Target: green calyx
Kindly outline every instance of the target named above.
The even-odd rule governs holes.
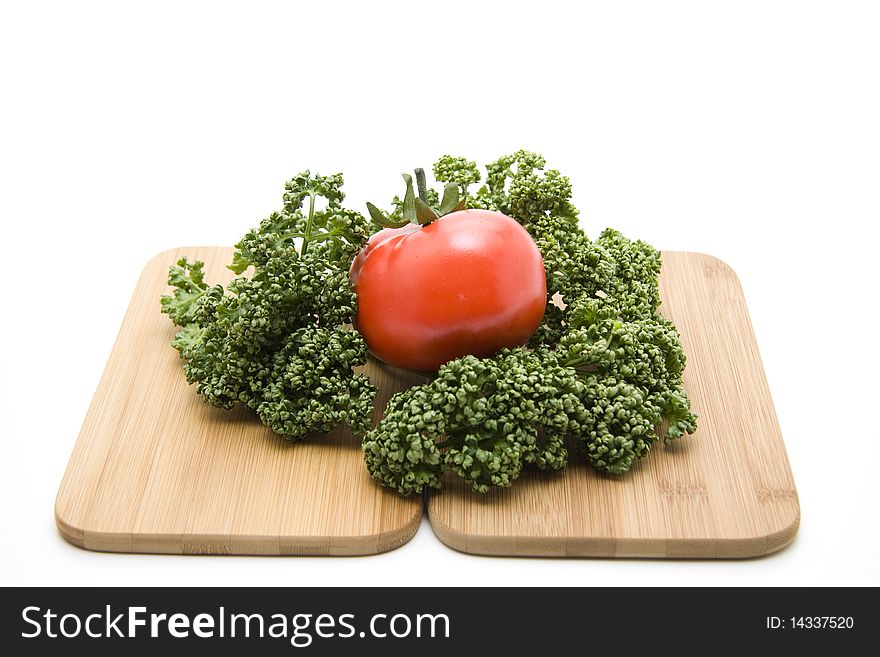
[[[427,187],[425,175],[423,168],[418,168],[414,171],[416,180],[417,194],[413,185],[413,177],[406,173],[401,174],[406,184],[406,190],[400,213],[401,219],[397,220],[368,201],[367,205],[368,211],[374,223],[386,228],[400,228],[410,223],[416,225],[425,226],[445,215],[457,211],[465,209],[466,205],[465,200],[460,197],[459,185],[454,182],[449,182],[445,185],[440,203],[432,202],[432,197],[437,200],[437,195]]]

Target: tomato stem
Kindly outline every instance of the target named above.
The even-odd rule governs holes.
[[[423,202],[428,203],[426,176],[423,168],[416,168],[414,172],[415,174],[418,192],[418,196]]]
[[[403,172],[402,176],[406,184],[406,189],[401,208],[402,221],[393,221],[388,215],[371,203],[367,202],[367,208],[374,223],[385,228],[398,228],[410,223],[419,226],[426,226],[442,216],[466,207],[464,200],[459,198],[459,188],[457,183],[447,183],[444,189],[442,200],[439,204],[439,208],[431,205],[424,168],[416,168],[414,171],[418,193],[413,186],[413,176]]]

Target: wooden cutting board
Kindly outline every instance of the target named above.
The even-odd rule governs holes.
[[[93,550],[160,553],[357,555],[384,552],[406,543],[414,534],[422,517],[423,499],[404,499],[374,483],[364,467],[360,441],[345,429],[325,437],[291,445],[273,434],[247,409],[226,412],[203,404],[185,380],[178,355],[169,344],[175,328],[159,310],[159,297],[166,292],[167,268],[183,254],[205,261],[206,280],[225,283],[233,274],[224,267],[231,261],[232,248],[190,247],[164,252],[149,262],[138,283],[119,334],[79,436],[57,496],[56,521],[63,536],[73,544]],[[377,407],[381,409],[392,392],[412,384],[392,369],[375,367],[368,373],[381,390]]]
[[[574,557],[739,558],[769,554],[792,542],[799,525],[799,501],[739,281],[731,268],[714,257],[694,253],[664,252],[661,282],[662,312],[679,327],[688,361],[684,382],[700,420],[698,432],[666,446],[659,445],[625,476],[602,476],[573,454],[564,473],[545,473],[529,469],[510,488],[483,495],[473,494],[460,478],[447,477],[442,490],[428,496],[429,517],[435,534],[450,547],[473,554]]]
[[[276,437],[245,409],[228,413],[203,404],[184,380],[179,359],[169,343],[175,328],[157,311],[169,266],[183,253],[205,261],[208,281],[227,281],[231,248],[189,247],[162,253],[149,263],[140,280],[62,482],[56,504],[56,520],[63,537],[81,547],[106,551],[235,554],[369,554],[396,548],[413,537],[421,517],[422,498],[405,499],[374,484],[364,468],[358,440],[347,431],[292,445]],[[797,496],[742,294],[734,272],[720,261],[700,254],[665,252],[662,278],[663,312],[678,324],[689,360],[685,383],[700,417],[699,432],[667,447],[659,446],[631,472],[621,477],[602,477],[573,455],[568,470],[555,474],[528,470],[510,489],[479,497],[450,476],[443,490],[428,496],[429,517],[440,540],[458,550],[479,554],[544,556],[745,557],[773,552],[792,540],[800,521]],[[365,371],[379,388],[377,415],[391,394],[419,381],[411,375],[371,361]]]

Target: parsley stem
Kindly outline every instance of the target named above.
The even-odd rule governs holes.
[[[310,198],[309,203],[309,210],[306,227],[304,233],[303,242],[301,250],[301,256],[303,256],[307,253],[308,244],[311,239],[311,233],[315,207],[315,192],[311,189],[308,193]]]

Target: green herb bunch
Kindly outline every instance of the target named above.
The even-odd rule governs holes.
[[[343,422],[359,433],[369,429],[375,390],[365,375],[353,372],[355,367],[366,364],[367,348],[363,339],[350,325],[356,309],[356,296],[348,275],[351,261],[370,236],[370,224],[361,214],[342,207],[342,175],[312,177],[307,170],[286,183],[283,207],[245,235],[237,245],[230,269],[239,275],[252,268],[252,275],[236,277],[225,290],[221,285],[208,286],[203,277],[203,263],[182,259],[170,270],[169,281],[174,293],[161,299],[162,309],[181,329],[171,342],[184,360],[186,378],[208,404],[228,409],[241,402],[255,411],[266,426],[290,441],[315,433],[326,433]],[[316,210],[317,199],[324,198],[325,209]]]
[[[330,430],[343,423],[362,434],[366,468],[376,480],[406,496],[440,485],[446,472],[456,473],[479,492],[511,485],[526,464],[557,470],[568,464],[567,444],[572,443],[598,471],[615,474],[625,472],[659,440],[671,440],[696,431],[696,420],[681,382],[686,360],[676,328],[660,314],[659,277],[662,256],[651,246],[608,229],[591,241],[580,227],[569,178],[546,166],[542,156],[522,150],[488,164],[484,182],[475,161],[445,155],[433,166],[434,178],[445,185],[441,197],[417,171],[418,199],[408,178],[406,198],[395,198],[388,213],[369,205],[373,225],[363,215],[342,207],[342,175],[313,177],[306,171],[287,183],[283,206],[238,242],[230,269],[240,275],[225,288],[205,283],[202,263],[181,259],[168,275],[174,293],[162,298],[162,309],[180,328],[172,343],[184,360],[185,375],[205,401],[224,409],[241,402],[254,410],[268,427],[290,441]],[[542,252],[547,277],[548,305],[541,325],[527,346],[502,350],[492,358],[461,357],[442,366],[433,380],[392,396],[377,426],[370,428],[375,389],[355,368],[367,362],[367,346],[351,325],[358,301],[348,275],[352,260],[378,225],[406,224],[408,214],[428,220],[462,207],[497,210],[521,222]],[[320,196],[327,207],[315,209]]]

